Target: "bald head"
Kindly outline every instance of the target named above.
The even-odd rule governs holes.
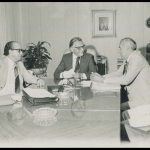
[[[135,41],[132,39],[128,37],[127,38],[123,38],[120,42],[120,45],[124,46],[129,49],[136,50],[137,49],[137,45]]]
[[[127,59],[131,53],[137,49],[137,47],[136,43],[133,39],[126,37],[128,38],[124,38],[121,40],[119,45],[120,51],[121,56],[125,59]]]
[[[7,42],[4,48],[4,55],[9,57],[9,58],[15,62],[17,62],[21,60],[22,59],[23,49],[22,51],[21,46],[19,42],[13,41],[9,41],[11,42]]]
[[[4,55],[7,56],[9,55],[9,50],[21,49],[21,46],[18,42],[14,41],[9,41],[11,42],[7,42],[4,48]]]

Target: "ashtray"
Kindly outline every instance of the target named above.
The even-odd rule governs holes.
[[[57,112],[57,109],[52,108],[48,107],[42,107],[44,108],[39,108],[34,111],[33,114],[33,121],[36,125],[41,126],[49,126],[56,122],[57,120],[56,116]]]

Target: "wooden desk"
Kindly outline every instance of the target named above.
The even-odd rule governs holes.
[[[18,110],[18,114],[25,114],[23,118],[19,120],[13,120],[8,117],[12,113],[8,113],[10,109],[4,109],[8,106],[3,106],[3,110],[6,110],[0,112],[0,145],[3,145],[7,147],[11,146],[18,147],[104,147],[102,146],[110,147],[115,146],[120,144],[120,102],[119,93],[111,92],[106,92],[104,93],[100,93],[94,94],[93,98],[88,99],[83,101],[84,100],[77,100],[79,101],[73,104],[71,101],[68,105],[45,105],[47,106],[56,108],[58,112],[56,116],[57,120],[55,123],[50,126],[44,127],[35,125],[33,122],[33,118],[25,111],[24,112],[24,107],[30,106],[23,103],[23,109]],[[84,109],[80,109],[78,104],[84,105]]]

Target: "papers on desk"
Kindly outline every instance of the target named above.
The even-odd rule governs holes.
[[[148,115],[144,115],[146,116],[141,116],[143,117],[139,116],[139,118],[129,119],[129,122],[132,127],[141,127],[150,126],[150,116]]]
[[[150,105],[144,105],[142,106],[141,106],[128,110],[128,113],[130,117],[129,122],[132,127],[142,128],[140,129],[145,130],[149,129],[150,131]],[[146,128],[147,127],[149,128]]]
[[[24,90],[30,97],[35,98],[43,98],[48,97],[52,98],[57,97],[55,95],[51,93],[44,89],[35,89],[29,88],[25,88]]]
[[[82,87],[91,87],[92,83],[92,81],[82,81],[81,83]]]
[[[112,92],[116,92],[120,90],[120,85],[111,83],[106,83],[96,82],[92,82],[92,89],[97,91],[100,92],[104,92],[108,91]]]

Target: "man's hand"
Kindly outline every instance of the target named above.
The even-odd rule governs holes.
[[[130,109],[128,102],[125,102],[121,104],[121,110],[125,111],[126,110]]]
[[[126,110],[127,111],[123,111],[122,114],[123,119],[126,120],[130,119],[130,117],[128,111]]]
[[[37,79],[37,87],[41,88],[44,87],[45,83],[44,80],[40,79]]]
[[[90,78],[92,81],[101,82],[105,81],[104,80],[104,79],[100,74],[96,73],[91,73]]]
[[[61,74],[63,74],[63,78],[72,78],[73,77],[75,73],[73,69],[69,69],[71,70],[65,71]]]

